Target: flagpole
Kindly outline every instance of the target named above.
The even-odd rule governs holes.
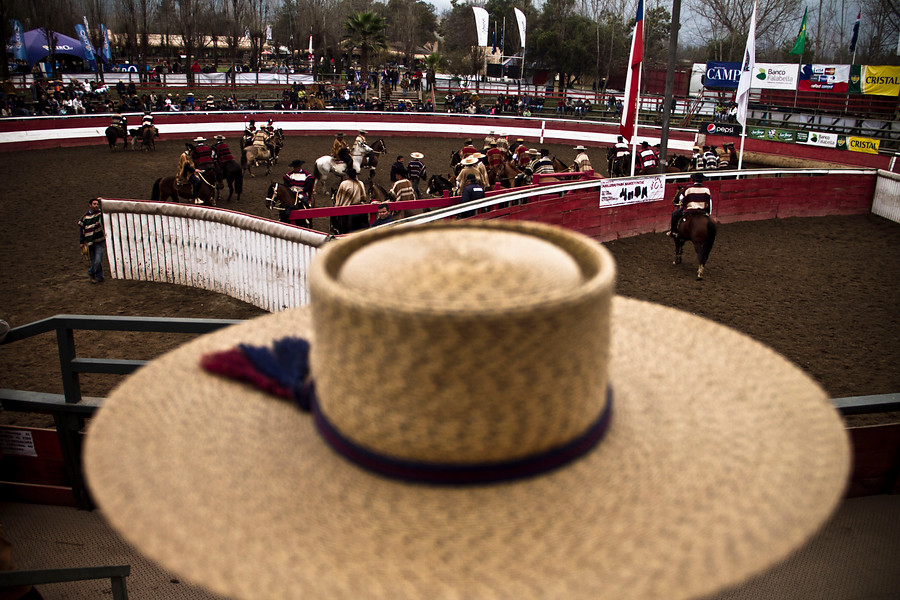
[[[631,156],[632,160],[631,165],[631,176],[635,176],[636,157],[637,137],[639,126],[639,115],[641,102],[640,89],[643,60],[638,68],[638,72],[636,92],[634,123],[632,139],[632,151]]]

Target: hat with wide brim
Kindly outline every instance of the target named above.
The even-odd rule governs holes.
[[[206,138],[201,137],[203,136],[199,136],[193,139],[194,142],[202,142],[206,141]]]
[[[268,315],[199,338],[145,365],[113,391],[89,427],[84,457],[89,486],[103,514],[130,544],[165,568],[218,594],[240,599],[287,598],[683,598],[703,596],[740,582],[786,558],[814,534],[841,499],[849,469],[849,446],[842,422],[822,389],[798,368],[760,343],[716,323],[659,305],[613,296],[614,266],[609,252],[578,234],[531,223],[465,223],[443,227],[377,228],[325,246],[311,267],[312,306]],[[264,346],[291,335],[310,339],[318,408],[313,417],[280,399],[200,368],[200,357],[244,344]],[[414,482],[374,473],[371,467],[437,471],[500,466],[515,474],[560,452],[578,451],[554,469],[497,482],[454,485]],[[508,462],[508,454],[549,444],[549,452]],[[602,436],[585,447],[582,425]],[[577,443],[554,446],[563,431]],[[409,463],[411,447],[422,460]],[[460,460],[441,461],[448,452]]]
[[[419,152],[412,152],[410,155],[411,158],[416,159],[420,159],[424,158],[424,154]]]
[[[477,163],[479,159],[474,156],[475,155],[470,155],[463,159],[462,158],[461,164],[466,165],[473,165]]]

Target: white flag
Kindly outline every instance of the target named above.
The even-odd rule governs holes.
[[[488,34],[489,16],[487,11],[484,8],[472,6],[475,18],[478,46],[488,46]]]
[[[757,4],[755,1],[749,29],[744,56],[742,63],[740,78],[736,95],[737,112],[736,117],[737,121],[745,128],[750,90],[755,68],[755,30],[757,10]]]
[[[521,47],[525,49],[526,41],[526,18],[523,12],[519,8],[514,8],[514,11],[516,18],[520,35]]]

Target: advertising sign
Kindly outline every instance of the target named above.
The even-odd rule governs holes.
[[[798,84],[799,91],[813,91],[847,93],[850,76],[850,65],[812,64],[805,64],[801,66]]]
[[[748,132],[748,136],[754,139],[791,143],[796,142],[796,132],[790,130],[786,130],[774,128],[758,127],[751,127]]]
[[[847,149],[853,151],[874,154],[878,154],[880,142],[881,141],[877,139],[847,136]]]
[[[601,186],[599,207],[608,207],[639,203],[660,201],[664,199],[665,193],[665,175],[630,178],[625,179],[620,178],[604,180]]]
[[[851,69],[849,91],[853,93],[893,96],[900,96],[900,66],[890,66],[852,65]]]
[[[740,75],[741,63],[735,62],[707,62],[704,82],[704,86],[708,88],[713,88],[736,89],[739,83]]]
[[[752,83],[751,87],[755,89],[770,89],[793,90],[797,89],[799,73],[799,64],[773,63],[763,63],[757,62],[754,66]]]
[[[799,131],[795,133],[796,139],[796,143],[801,144],[833,148],[837,148],[838,135],[833,133],[810,131]]]
[[[709,135],[715,135],[736,137],[740,137],[742,130],[741,124],[735,123],[707,122],[700,125],[699,132]]]

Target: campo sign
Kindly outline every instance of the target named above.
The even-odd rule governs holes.
[[[699,132],[709,135],[716,135],[725,136],[740,137],[742,130],[741,124],[731,123],[707,122],[709,123],[702,123],[699,128]]]

